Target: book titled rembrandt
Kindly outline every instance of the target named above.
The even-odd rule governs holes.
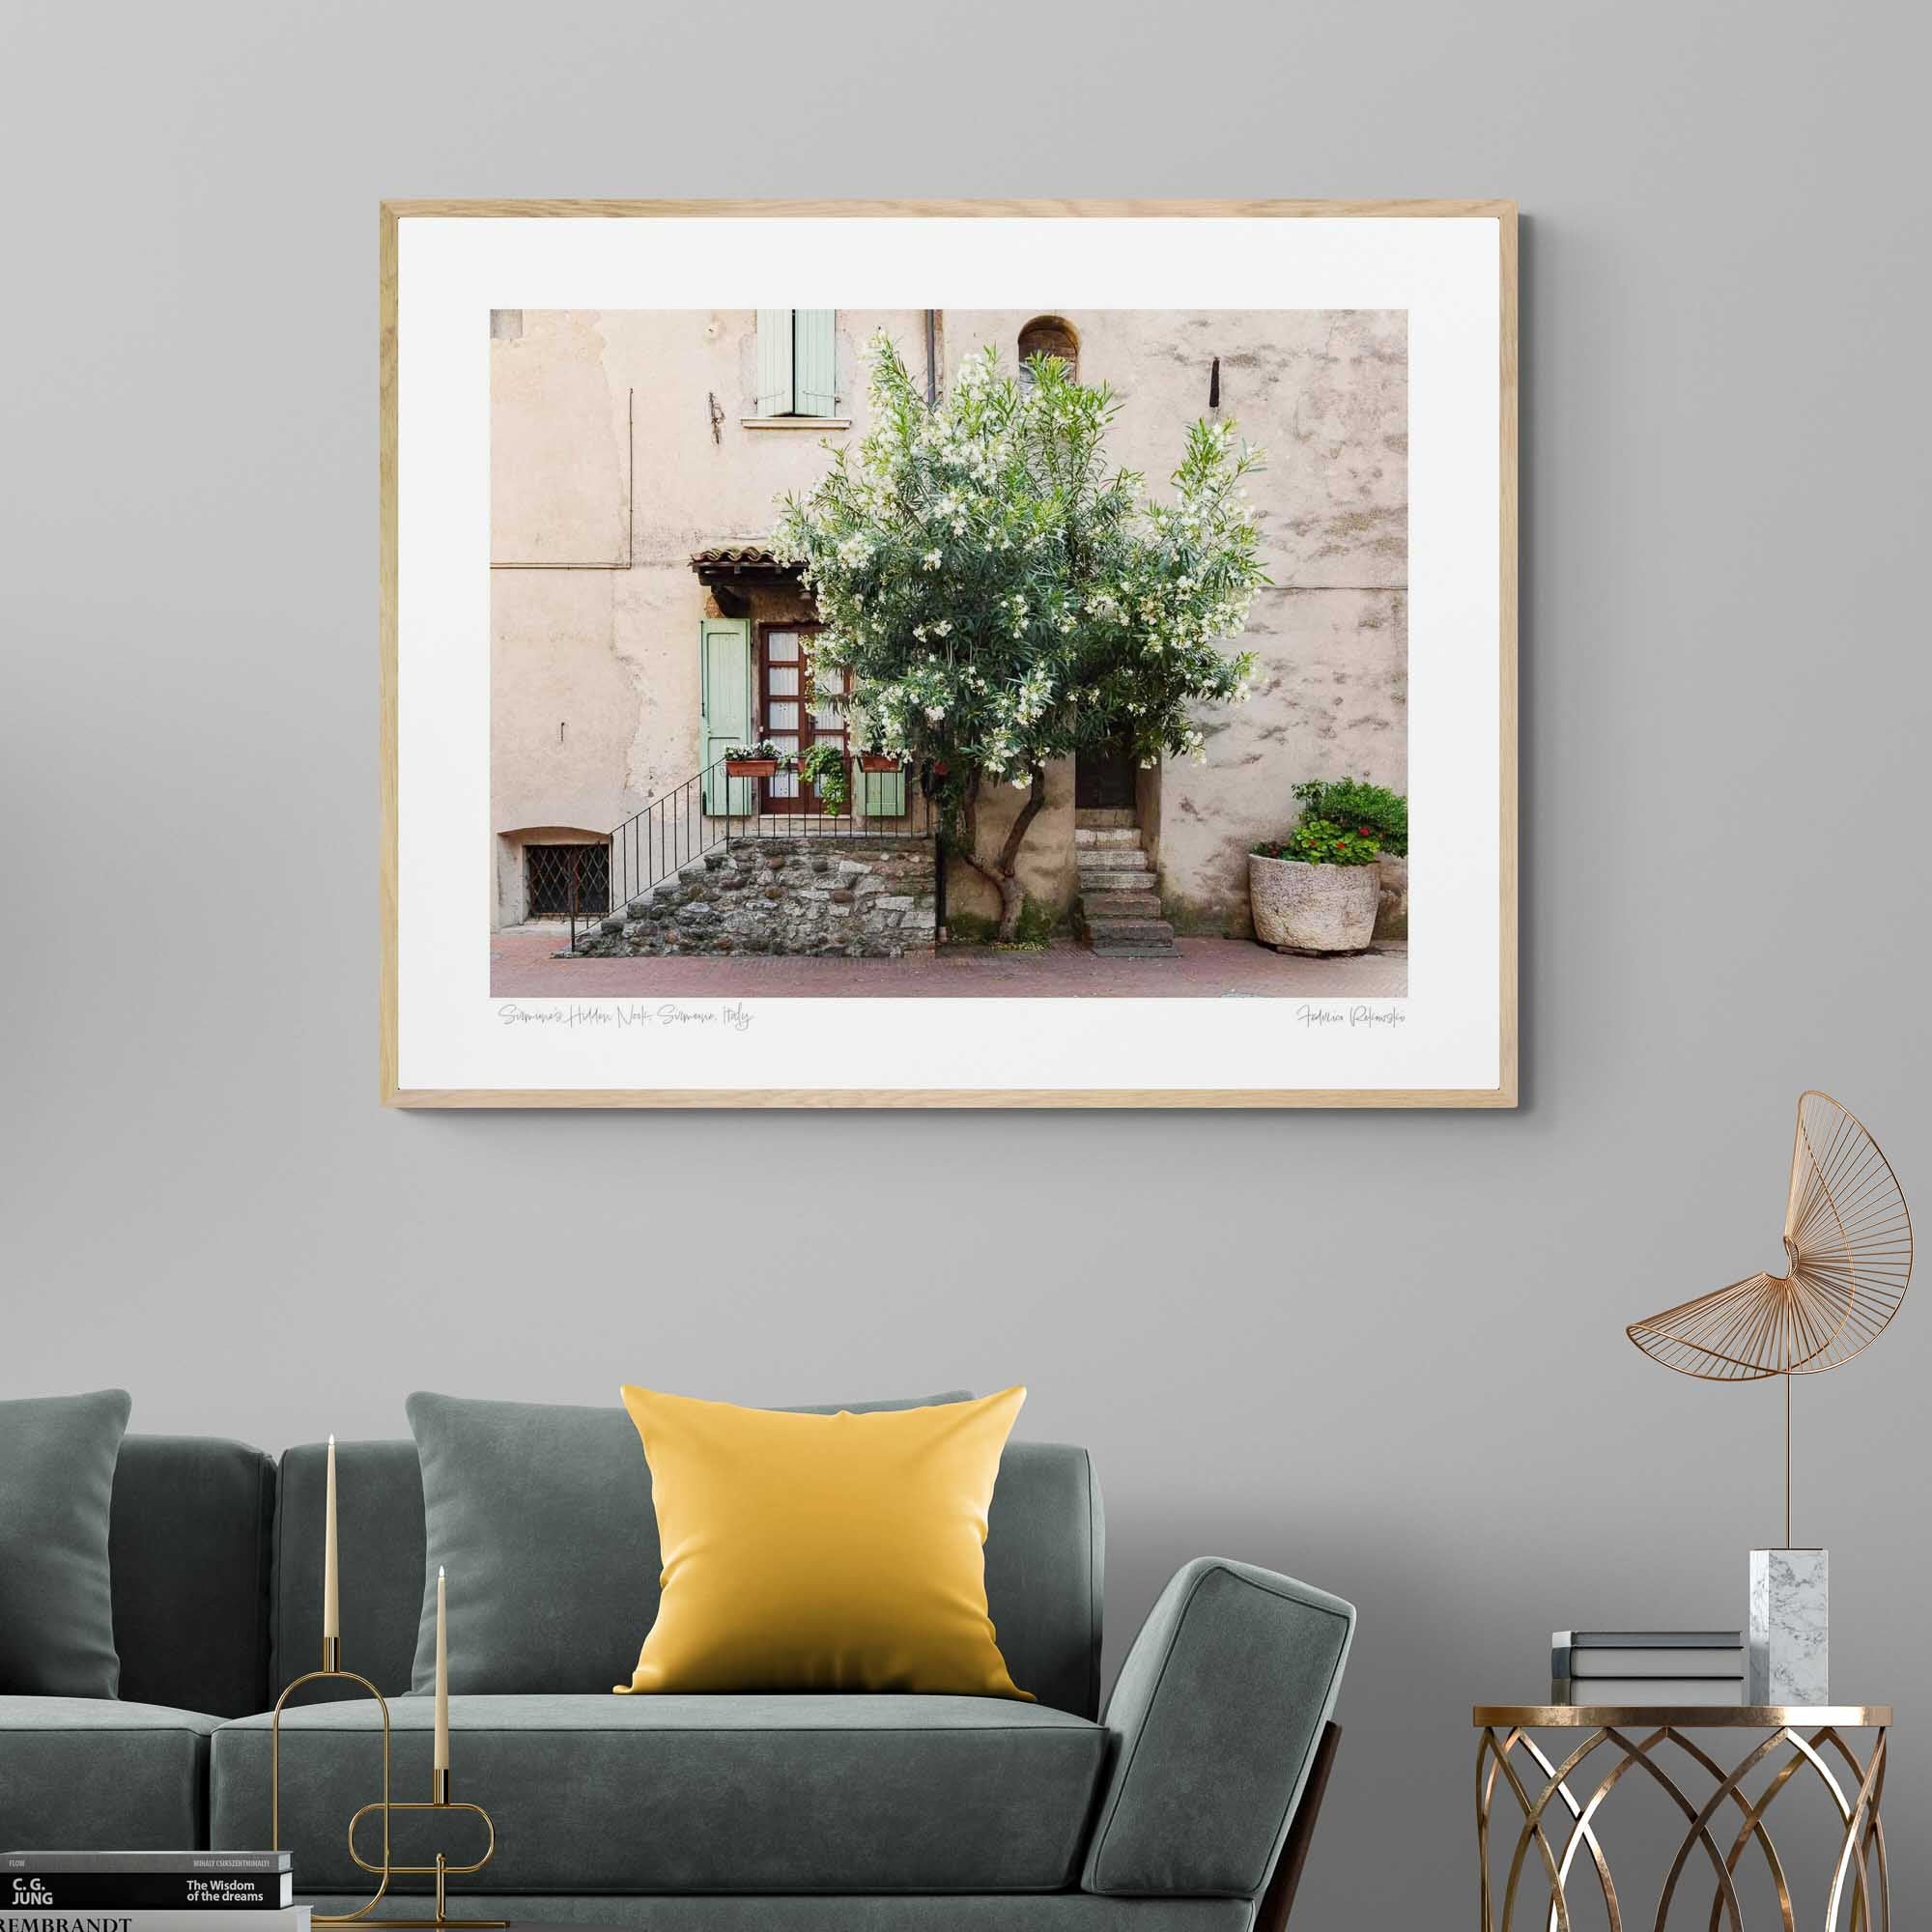
[[[0,1932],[205,1932],[209,1914],[206,1908],[117,1910],[112,1908],[60,1910],[54,1909],[13,1910],[0,1906]],[[276,1932],[311,1932],[311,1907],[304,1905],[261,1911],[249,1920],[252,1927],[274,1927]]]

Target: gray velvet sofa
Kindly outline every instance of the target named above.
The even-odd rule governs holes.
[[[1099,1704],[1103,1537],[1099,1492],[1084,1450],[1015,1441],[1003,1460],[986,1551],[988,1599],[1006,1660],[1038,1703],[930,1696],[620,1696],[534,1685],[526,1694],[453,1698],[453,1795],[487,1806],[498,1833],[495,1858],[474,1879],[452,1882],[453,1911],[484,1916],[712,1932],[779,1928],[1038,1928],[1038,1932],[1232,1932],[1284,1920],[1335,1734],[1332,1716],[1355,1612],[1325,1593],[1237,1562],[1202,1558],[1178,1573],[1135,1639],[1104,1713]],[[128,1435],[115,1479],[111,1547],[120,1699],[0,1697],[0,1841],[24,1847],[253,1847],[269,1841],[270,1705],[289,1682],[319,1664],[324,1450],[311,1444],[272,1460],[235,1442]],[[424,1506],[415,1445],[403,1440],[340,1446],[343,1660],[390,1698],[395,1798],[430,1795],[430,1701],[409,1694],[425,1580]],[[373,1700],[298,1691],[283,1720],[282,1842],[295,1850],[298,1890],[323,1910],[354,1907],[370,1889],[346,1850],[348,1816],[380,1791],[380,1719]],[[472,1820],[392,1814],[397,1861],[468,1861],[481,1843]],[[641,1631],[613,1631],[610,1682],[628,1677]],[[359,1845],[379,1859],[380,1819],[369,1818]]]

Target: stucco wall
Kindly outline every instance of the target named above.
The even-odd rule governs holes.
[[[1289,788],[1301,779],[1353,775],[1406,789],[1407,384],[1406,316],[1399,312],[1170,312],[1058,310],[1079,333],[1081,381],[1110,384],[1122,401],[1108,445],[1115,461],[1143,471],[1158,492],[1179,459],[1185,424],[1208,413],[1213,358],[1220,357],[1219,415],[1267,451],[1267,466],[1251,483],[1270,585],[1257,597],[1243,642],[1260,659],[1249,703],[1204,712],[1206,762],[1170,761],[1160,774],[1158,837],[1163,896],[1181,927],[1247,933],[1246,853],[1255,839],[1285,830],[1294,814]],[[1028,837],[1027,888],[1062,906],[1073,893],[1070,778],[1059,823],[1037,821]],[[954,357],[994,342],[1008,356],[1032,310],[953,314],[948,337]],[[1019,793],[985,814],[1009,823]]]
[[[492,830],[500,878],[505,837],[527,825],[566,823],[612,827],[695,773],[700,761],[697,619],[712,608],[687,558],[705,544],[767,530],[779,494],[810,487],[828,462],[825,440],[847,441],[864,431],[861,356],[872,330],[885,327],[923,369],[923,311],[839,311],[836,358],[840,411],[855,421],[852,431],[745,428],[754,410],[755,319],[752,311],[525,311],[492,334],[492,562],[615,565],[629,568],[493,568]],[[492,913],[497,923],[516,919],[520,906],[499,890]]]
[[[753,428],[756,321],[752,311],[520,312],[492,333],[492,558],[499,564],[606,565],[629,559],[629,568],[498,568],[493,572],[493,830],[498,841],[527,825],[614,825],[698,768],[697,618],[712,608],[687,558],[705,544],[767,531],[779,494],[808,488],[830,460],[825,445],[854,442],[866,428],[862,354],[874,328],[886,327],[917,371],[924,366],[924,311],[838,311],[836,362],[844,432]],[[1109,451],[1164,491],[1189,421],[1208,412],[1211,365],[1220,357],[1220,413],[1269,453],[1252,487],[1270,586],[1257,598],[1245,641],[1261,660],[1249,704],[1206,713],[1207,758],[1162,771],[1158,836],[1164,892],[1177,921],[1195,929],[1247,931],[1245,851],[1291,821],[1290,785],[1303,778],[1356,774],[1406,788],[1406,328],[1402,313],[1065,311],[1079,338],[1082,381],[1108,384],[1122,398]],[[1030,831],[1020,868],[1027,892],[1060,913],[1074,895],[1071,765],[1049,772],[1048,807]],[[1040,309],[948,313],[940,330],[941,374],[990,342],[1010,361],[1021,328]],[[954,867],[948,906],[985,915],[998,905],[979,876]],[[1001,838],[1024,795],[1002,787],[982,803],[982,844]],[[499,893],[496,918],[514,919],[517,906]]]

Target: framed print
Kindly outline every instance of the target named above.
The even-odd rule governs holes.
[[[1514,1106],[1517,1100],[1516,209],[1510,202],[392,202],[382,209],[383,1099],[398,1106]]]

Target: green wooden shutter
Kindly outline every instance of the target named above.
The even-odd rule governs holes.
[[[903,768],[895,773],[857,773],[861,807],[866,818],[902,818],[906,813],[906,777]]]
[[[756,414],[762,418],[795,413],[793,310],[757,310],[756,340],[756,361],[757,379]]]
[[[704,773],[703,809],[708,814],[750,813],[754,808],[756,780],[729,780],[717,762],[730,749],[753,744],[751,628],[749,619],[710,618],[700,619],[700,765]]]
[[[793,314],[794,368],[794,407],[801,415],[832,416],[836,412],[837,402],[835,361],[835,310],[794,310]]]

